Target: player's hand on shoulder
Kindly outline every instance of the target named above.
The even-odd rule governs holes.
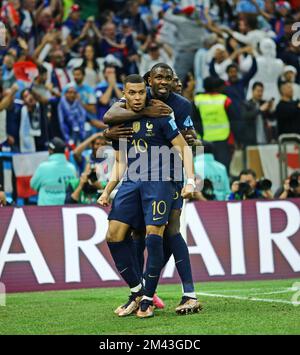
[[[120,124],[120,125],[113,126],[105,130],[105,138],[112,140],[118,140],[122,138],[131,138],[134,132],[132,128],[133,127],[125,127],[124,124]]]
[[[109,206],[110,202],[109,204],[109,195],[104,191],[100,197],[97,201],[97,205],[98,204],[101,206],[105,207]]]
[[[168,105],[161,101],[156,99],[152,99],[150,102],[150,106],[148,106],[143,110],[143,114],[150,117],[157,117],[155,118],[163,117],[171,115],[173,111],[171,107],[168,106]]]

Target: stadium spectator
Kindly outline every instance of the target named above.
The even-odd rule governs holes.
[[[291,83],[293,87],[293,99],[296,100],[300,100],[300,86],[297,82],[296,84],[297,71],[296,68],[290,65],[286,65],[283,70],[282,81]]]
[[[52,10],[50,6],[44,8],[38,13],[36,17],[37,29],[37,37],[38,41],[45,36],[46,33],[54,28],[55,22],[54,24],[54,19],[52,16]]]
[[[204,154],[197,155],[194,159],[195,171],[196,174],[202,177],[202,179],[208,179],[211,181],[216,200],[223,201],[228,197],[230,193],[229,178],[225,166],[215,160],[213,152],[213,145],[208,142],[204,142]]]
[[[79,5],[75,4],[71,6],[69,15],[63,25],[62,30],[62,35],[64,40],[66,40],[68,46],[71,50],[71,57],[79,57],[78,50],[79,52],[79,47],[81,43],[84,39],[87,33],[88,29],[88,24],[84,24],[84,22],[81,18],[81,10]]]
[[[194,59],[195,54],[197,50],[203,46],[203,42],[207,36],[206,31],[204,27],[199,25],[196,20],[192,19],[192,15],[194,11],[189,11],[192,9],[184,8],[178,14],[174,14],[171,7],[164,15],[163,20],[176,26],[176,39],[174,43],[174,68],[177,74],[181,81],[184,81],[186,74],[193,69]]]
[[[270,122],[274,120],[274,100],[264,101],[263,98],[264,85],[260,82],[254,82],[252,89],[252,98],[248,101],[243,104],[243,108],[242,112],[243,120],[245,124],[243,137],[243,141],[244,145],[250,145],[265,144],[269,142],[273,137],[272,126],[272,122]]]
[[[254,1],[242,0],[237,3],[236,12],[239,13],[255,14],[257,13],[257,9],[255,5],[254,6]],[[259,0],[257,1],[255,0],[255,2],[259,8],[260,9],[264,9],[264,7],[265,5],[263,0]]]
[[[53,89],[53,85],[51,83],[47,83],[47,74],[48,72],[46,68],[42,65],[38,65],[38,76],[33,80],[32,89],[34,93],[39,95],[45,99],[48,100],[53,96],[61,97],[60,96],[60,92],[57,90]]]
[[[115,66],[111,65],[107,65],[104,69],[104,76],[105,80],[101,82],[96,86],[95,90],[97,101],[97,118],[103,123],[103,117],[105,113],[113,104],[115,102],[119,99],[121,99],[123,95],[122,91],[123,85],[117,81],[117,75]]]
[[[214,57],[211,61],[210,66],[210,75],[214,76],[218,76],[222,79],[225,80],[229,79],[228,67],[240,56],[245,53],[252,54],[252,47],[246,46],[248,47],[244,47],[236,48],[229,56],[229,54],[224,45],[217,44],[211,49],[214,50]],[[255,74],[256,69],[251,68],[249,72],[250,79]]]
[[[72,72],[74,68],[81,67],[84,69],[85,76],[84,79],[84,84],[88,85],[93,88],[95,87],[97,83],[101,82],[103,79],[103,70],[102,68],[103,64],[103,60],[99,58],[96,58],[95,54],[95,50],[93,46],[87,43],[83,50],[83,58],[75,58],[70,60],[67,65],[69,71]]]
[[[129,49],[131,49],[131,54],[135,54],[135,48],[127,48],[127,44],[128,45],[134,46],[131,36],[125,36],[129,38],[124,38],[124,35],[121,33],[117,33],[117,29],[116,25],[112,22],[106,22],[102,27],[102,35],[103,37],[99,45],[99,49],[102,57],[106,57],[110,55],[115,58],[115,63],[122,67],[127,63],[128,65],[128,57]],[[126,25],[125,30],[126,32]],[[126,70],[126,68],[123,69]]]
[[[0,84],[0,151],[2,147],[2,146],[7,140],[10,145],[14,144],[14,140],[13,137],[8,135],[7,126],[7,110],[11,105],[13,102],[15,93],[18,91],[18,87],[15,83],[10,89],[5,92],[4,91],[2,86]]]
[[[73,69],[73,75],[75,84],[75,88],[78,94],[78,98],[82,107],[85,109],[87,117],[90,123],[97,128],[103,128],[103,127],[96,118],[96,97],[93,88],[84,83],[85,73],[83,67],[78,67]],[[85,125],[85,130],[89,132],[91,130],[90,125],[87,129],[87,122]]]
[[[281,99],[277,106],[276,105],[276,110],[275,114],[277,121],[277,127],[278,137],[282,134],[291,133],[300,134],[300,102],[293,100],[293,88],[292,84],[287,82],[283,82],[280,86]]]
[[[264,180],[268,183],[259,185],[256,179],[256,173],[251,169],[248,169],[241,171],[238,181],[234,181],[231,187],[231,192],[228,199],[231,200],[235,200],[258,199],[265,199],[263,198],[272,199],[274,195],[272,194],[270,182],[268,180]]]
[[[172,52],[168,46],[166,45],[161,46],[156,42],[151,42],[147,45],[145,53],[144,52],[141,56],[141,60],[140,64],[139,69],[140,74],[143,75],[147,72],[156,64],[163,62],[171,66],[172,66]]]
[[[231,128],[234,135],[235,141],[238,143],[243,143],[244,123],[240,114],[241,107],[242,103],[245,99],[247,90],[248,88],[249,82],[255,73],[257,69],[256,59],[253,55],[252,47],[243,47],[234,51],[231,57],[230,61],[239,55],[246,53],[252,56],[252,63],[251,67],[248,72],[247,72],[240,77],[239,74],[239,66],[234,63],[229,64],[226,68],[226,74],[228,79],[225,84],[224,94],[225,94],[231,99],[232,103],[232,109],[235,113],[231,121]],[[211,75],[216,76],[217,72],[214,71],[214,67],[211,65]]]
[[[122,17],[123,18],[129,19],[130,25],[133,28],[135,40],[141,43],[145,42],[149,33],[148,29],[144,20],[139,10],[139,1],[137,0],[131,0],[126,3],[124,14],[123,12]]]
[[[20,126],[19,130],[20,152],[33,152],[46,150],[48,145],[49,132],[48,131],[48,124],[45,107],[39,103],[36,100],[31,89],[24,89],[21,94],[21,98],[23,99],[24,103],[20,111]]]
[[[62,91],[65,87],[71,80],[71,79],[65,66],[65,56],[64,52],[60,49],[56,49],[50,53],[51,63],[50,63],[46,61],[42,63],[47,69],[48,71],[48,79],[52,84],[54,89],[59,90],[57,91]]]
[[[123,60],[123,69],[126,74],[133,74],[138,72],[138,63],[140,59],[138,54],[137,47],[134,36],[133,27],[131,27],[131,23],[128,19],[124,19],[122,22],[121,27],[121,41],[125,46],[125,50]]]
[[[275,193],[274,197],[280,199],[295,198],[300,197],[300,172],[298,171],[294,171],[289,178],[285,180],[283,186],[278,189]]]
[[[76,176],[75,169],[73,165],[66,160],[65,151],[66,145],[60,138],[56,137],[49,143],[49,157],[48,161],[41,163],[30,180],[30,187],[38,192],[38,205],[63,205],[66,197],[66,186],[68,181]]]
[[[25,0],[21,2],[20,17],[20,25],[18,30],[21,37],[25,39],[28,44],[30,53],[33,53],[33,51],[37,43],[36,44],[37,38],[37,34],[36,13],[37,9],[35,6],[37,1],[33,0]]]
[[[196,80],[196,92],[200,92],[204,90],[203,85],[203,81],[209,74],[209,67],[215,51],[215,45],[219,39],[215,33],[211,33],[203,42],[203,48],[198,49],[195,55],[194,60],[194,72]]]
[[[257,64],[257,70],[255,74],[249,84],[247,98],[250,99],[251,95],[251,89],[254,82],[259,81],[264,83],[264,99],[267,100],[274,98],[276,104],[279,99],[278,85],[278,81],[282,73],[284,65],[282,60],[276,58],[276,46],[275,42],[271,39],[265,38],[259,44],[262,55],[256,58]]]
[[[8,53],[4,56],[3,60],[2,69],[1,67],[2,73],[3,89],[6,89],[11,87],[16,80],[14,73],[13,67],[16,61],[16,57],[12,54]]]
[[[238,31],[233,31],[228,28],[222,28],[222,31],[228,34],[239,42],[245,45],[249,45],[256,51],[258,51],[258,45],[262,40],[271,38],[275,36],[274,32],[270,31],[265,31],[261,29],[258,29],[258,21],[256,16],[251,15],[247,14],[249,15],[243,17],[239,19],[238,24]]]
[[[87,115],[86,111],[78,98],[78,93],[74,84],[70,83],[65,87],[64,94],[61,99],[58,106],[58,114],[60,125],[61,130],[64,140],[69,146],[73,147],[85,139],[85,131],[84,126],[86,121]]]
[[[215,77],[207,77],[204,81],[204,85],[205,93],[197,94],[194,99],[194,103],[193,120],[195,128],[203,140],[213,143],[215,159],[225,165],[228,172],[229,169],[230,159],[230,154],[228,140],[230,133],[230,122],[233,118],[234,113],[231,109],[232,101],[225,95],[221,93],[224,87],[224,81]]]

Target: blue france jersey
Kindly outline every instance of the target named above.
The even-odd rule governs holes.
[[[159,154],[158,149],[164,147],[168,148],[167,153],[172,146],[171,141],[180,134],[174,118],[170,117],[158,118],[160,119],[145,117],[143,117],[137,121],[125,124],[129,127],[132,126],[134,132],[132,137],[127,140],[115,141],[112,144],[115,150],[123,149],[122,142],[126,145],[128,166],[126,179],[135,181],[144,180],[160,181],[163,180],[167,177],[173,179],[174,175],[174,155],[165,155]],[[178,153],[176,158],[180,159]]]
[[[191,120],[192,112],[192,106],[190,102],[185,98],[175,93],[170,93],[168,97],[165,101],[163,102],[172,108],[173,110],[176,123],[177,126],[180,131],[187,129],[194,129],[192,119]],[[151,94],[151,91],[148,87],[147,92],[147,97],[150,101],[150,99],[154,99]]]

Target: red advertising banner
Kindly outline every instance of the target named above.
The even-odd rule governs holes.
[[[0,281],[5,284],[7,292],[37,291],[118,286],[124,285],[115,268],[105,241],[107,226],[107,211],[95,206],[29,207],[20,208],[0,208]],[[300,277],[300,215],[299,210],[300,198],[287,201],[202,202],[186,204],[184,214],[183,233],[187,238],[192,265],[193,274],[195,281],[237,280],[292,278]],[[160,282],[165,283],[180,282],[172,258],[163,271]]]

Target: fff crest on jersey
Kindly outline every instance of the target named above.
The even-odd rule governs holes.
[[[140,122],[138,121],[134,122],[133,121],[133,125],[132,128],[135,133],[139,132],[140,130]]]
[[[148,122],[147,120],[146,127],[147,132],[146,130],[146,136],[152,136],[154,135],[152,129],[153,131],[153,122],[152,124],[149,120]]]

